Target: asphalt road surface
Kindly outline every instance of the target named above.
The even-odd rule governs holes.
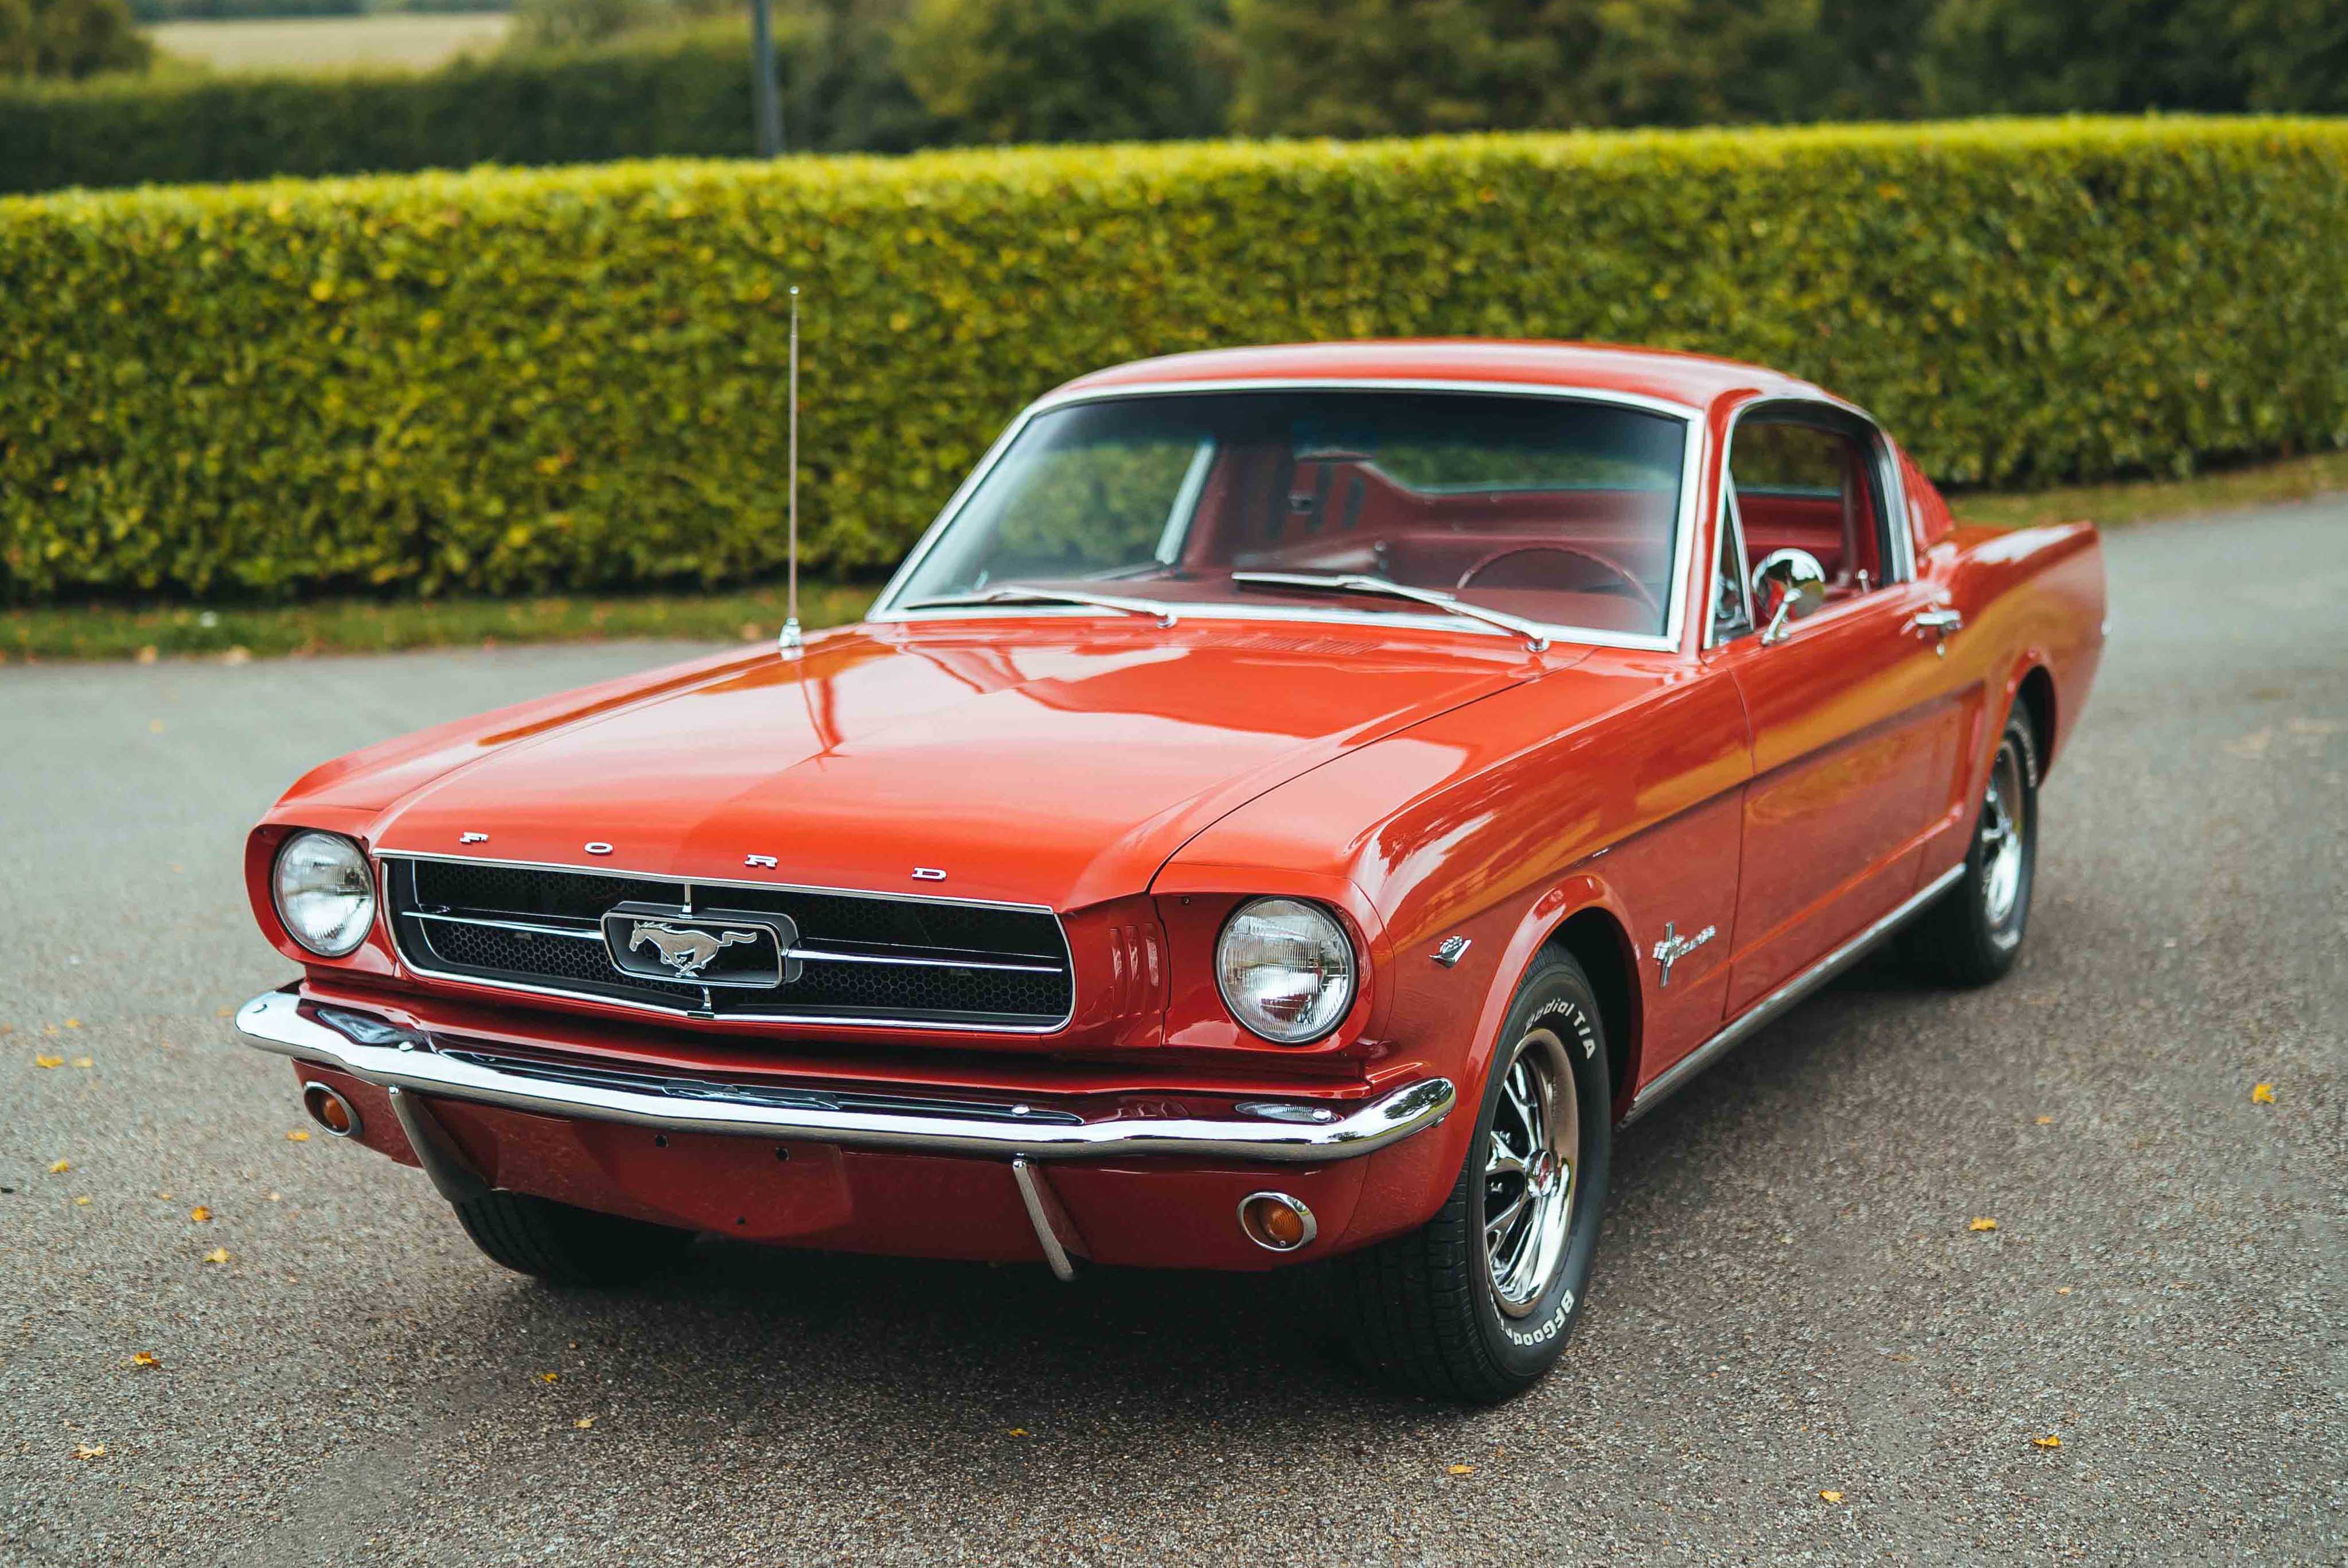
[[[289,969],[256,935],[238,880],[242,830],[307,764],[386,734],[675,656],[650,645],[262,663],[0,668],[0,1563],[785,1563],[854,1559],[1250,1562],[2343,1561],[2348,1554],[2348,1160],[2342,1072],[2348,1000],[2348,507],[2336,502],[2130,530],[2110,540],[2115,627],[2102,684],[2046,793],[2036,913],[2022,967],[1987,992],[1941,995],[1873,964],[1805,1006],[1625,1136],[1591,1308],[1557,1374],[1502,1408],[1467,1411],[1372,1392],[1325,1355],[1292,1295],[1262,1281],[1100,1271],[1066,1287],[1035,1268],[863,1261],[705,1242],[680,1278],[617,1295],[555,1293],[479,1258],[419,1173],[319,1136],[304,1142],[289,1069],[229,1041],[224,1014]]]

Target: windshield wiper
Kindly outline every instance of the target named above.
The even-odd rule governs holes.
[[[1002,603],[1066,603],[1085,605],[1155,617],[1160,628],[1171,628],[1179,619],[1172,609],[1157,602],[1073,590],[1052,589],[1017,584],[1006,584],[970,593],[936,597],[908,603],[902,607],[909,610],[980,606]]]
[[[1230,580],[1236,585],[1346,593],[1397,598],[1434,607],[1460,617],[1480,622],[1524,636],[1529,652],[1540,653],[1550,645],[1546,631],[1539,623],[1465,603],[1450,594],[1360,574],[1320,574],[1258,572],[1233,572]]]

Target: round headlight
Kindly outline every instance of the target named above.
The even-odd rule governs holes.
[[[1282,1044],[1304,1044],[1325,1035],[1343,1019],[1354,997],[1355,961],[1351,943],[1334,914],[1314,904],[1285,898],[1262,898],[1242,904],[1227,923],[1218,943],[1216,966],[1220,995],[1232,1013],[1248,1029]]]
[[[286,930],[302,947],[323,957],[336,958],[348,954],[361,944],[373,923],[376,899],[365,854],[356,843],[341,836],[304,830],[291,837],[279,850],[273,874],[274,906]]]

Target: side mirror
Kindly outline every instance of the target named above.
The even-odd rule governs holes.
[[[1800,549],[1786,548],[1770,552],[1755,570],[1752,584],[1755,603],[1766,624],[1760,641],[1765,646],[1782,640],[1787,620],[1807,617],[1826,603],[1826,578],[1822,566],[1813,555]]]

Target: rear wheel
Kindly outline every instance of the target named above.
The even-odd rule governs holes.
[[[1385,1382],[1433,1397],[1483,1402],[1505,1398],[1533,1384],[1556,1361],[1579,1312],[1596,1245],[1611,1155],[1611,1087],[1600,1012],[1586,976],[1571,958],[1557,954],[1541,959],[1518,992],[1488,1078],[1468,1157],[1445,1206],[1425,1227],[1340,1260],[1335,1278],[1349,1345],[1357,1360]]]
[[[510,1269],[563,1285],[613,1285],[635,1283],[675,1265],[693,1239],[692,1232],[602,1213],[522,1193],[495,1191],[452,1205],[461,1225],[485,1256]]]
[[[1993,762],[1962,873],[1949,890],[1918,916],[1903,938],[1904,952],[1912,967],[1931,979],[1952,985],[1980,985],[2002,977],[2013,965],[2025,934],[2034,885],[2037,818],[2037,758],[2028,715],[2018,708],[2009,716]]]

